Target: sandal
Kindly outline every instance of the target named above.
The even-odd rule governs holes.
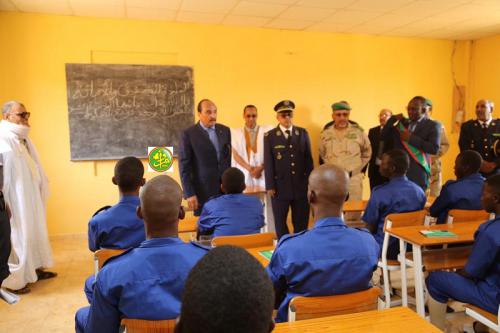
[[[38,279],[39,280],[43,280],[53,278],[57,276],[57,273],[48,271],[38,270],[36,271]]]
[[[14,294],[18,295],[27,294],[31,292],[30,288],[27,286],[24,287],[20,289],[15,290],[8,288],[4,288],[8,291]]]

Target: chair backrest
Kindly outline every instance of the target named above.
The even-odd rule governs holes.
[[[251,248],[269,246],[273,246],[274,240],[276,237],[276,233],[267,232],[269,233],[263,233],[246,235],[232,236],[222,236],[216,237],[212,239],[212,246],[216,247],[224,245],[231,245],[238,246],[244,248]]]
[[[309,319],[328,316],[361,312],[377,309],[378,297],[380,294],[380,288],[373,287],[363,291],[348,294],[328,296],[305,297],[301,296],[294,297],[290,302],[289,307],[289,321]]]
[[[449,224],[454,223],[458,223],[478,221],[486,221],[490,218],[490,214],[484,210],[469,210],[457,209],[453,209],[448,212],[448,216],[447,223]]]
[[[343,211],[346,212],[361,212],[365,210],[367,206],[368,201],[366,200],[352,200],[344,203],[343,207]]]
[[[133,319],[123,318],[121,321],[121,326],[125,328],[124,332],[129,333],[173,333],[176,321],[175,319],[169,320],[156,320],[158,321],[151,320]]]
[[[117,256],[127,250],[123,249],[99,249],[101,250],[97,250],[94,254],[95,266],[95,271],[96,275],[97,273],[102,267],[106,261],[112,257]]]

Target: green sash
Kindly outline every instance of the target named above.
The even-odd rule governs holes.
[[[400,139],[403,146],[413,160],[418,164],[423,167],[428,176],[426,184],[428,188],[429,185],[429,178],[431,173],[431,169],[430,167],[431,163],[430,159],[430,155],[415,147],[401,139]],[[403,122],[399,121],[396,127],[400,134],[409,130],[401,123]]]

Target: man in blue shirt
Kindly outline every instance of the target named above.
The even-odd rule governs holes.
[[[181,297],[185,281],[190,270],[208,250],[193,243],[185,243],[178,238],[178,221],[184,217],[184,211],[181,206],[182,190],[175,180],[165,175],[161,175],[154,178],[146,183],[140,196],[140,205],[137,211],[138,216],[145,221],[146,239],[139,247],[128,250],[123,254],[108,260],[97,276],[91,306],[79,310],[76,315],[76,331],[97,333],[102,332],[118,332],[121,318],[130,318],[154,320],[175,319],[180,313]]]
[[[449,210],[456,209],[477,210],[482,209],[481,197],[484,181],[484,179],[479,172],[482,162],[481,156],[478,152],[470,150],[465,150],[457,156],[454,169],[457,181],[450,180],[444,185],[439,196],[434,202],[430,208],[430,215],[437,218],[437,223],[442,224],[446,223]]]
[[[380,174],[384,177],[388,178],[389,182],[374,188],[364,213],[362,220],[367,224],[367,228],[372,232],[381,249],[384,237],[384,222],[387,215],[394,213],[410,212],[420,210],[424,208],[426,201],[426,197],[423,189],[407,178],[406,173],[409,167],[409,157],[402,149],[394,149],[383,154],[380,167]],[[387,254],[388,259],[396,259],[399,252],[399,244],[396,239],[391,236]]]
[[[500,175],[495,175],[488,178],[485,182],[481,198],[484,209],[488,212],[495,214],[495,218],[482,224],[475,233],[473,248],[464,269],[456,272],[431,272],[426,281],[427,287],[430,294],[429,306],[431,323],[444,330],[445,322],[446,303],[450,298],[458,301],[475,305],[494,314],[498,312],[500,301]]]
[[[267,271],[274,285],[276,296],[276,301],[279,306],[276,321],[280,322],[287,321],[289,301],[296,296],[321,296],[352,293],[370,288],[370,282],[378,261],[379,247],[373,237],[368,231],[349,228],[344,224],[342,217],[343,205],[348,193],[348,175],[344,170],[334,165],[323,165],[313,170],[309,178],[308,200],[312,208],[315,223],[312,229],[291,235],[286,235],[281,238],[268,266]]]
[[[204,206],[198,222],[198,228],[199,234],[218,236],[242,235],[259,233],[264,224],[263,206],[259,199],[253,196],[246,195],[242,193],[245,188],[245,175],[237,168],[229,168],[223,173],[221,189],[224,195],[214,198],[207,202]]]
[[[144,173],[144,168],[142,162],[135,157],[125,157],[118,161],[115,166],[114,173],[112,180],[113,184],[117,185],[119,190],[120,200],[116,205],[105,210],[101,210],[96,213],[89,222],[88,227],[88,244],[90,251],[94,252],[102,248],[113,249],[127,249],[140,245],[145,239],[144,222],[136,215],[136,210],[139,205],[139,193],[140,187],[144,185],[145,181],[143,177]],[[95,278],[93,274],[86,281],[84,290],[88,300],[91,302]]]
[[[262,265],[244,249],[232,246],[221,246],[212,250],[198,262],[189,274],[183,295],[181,313],[180,317],[175,329],[175,333],[267,333],[272,331],[274,327],[272,316],[274,301],[273,286]],[[207,281],[210,281],[210,287],[207,287]]]

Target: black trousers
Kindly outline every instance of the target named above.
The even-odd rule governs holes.
[[[290,233],[290,232],[286,223],[289,209],[291,206],[292,218],[292,223],[294,230],[293,232],[296,233],[307,229],[309,217],[309,204],[306,197],[298,199],[288,200],[277,199],[273,197],[272,200],[272,206],[274,217],[276,232],[279,240],[284,235]]]
[[[5,203],[3,199],[3,195],[0,195],[0,286],[2,281],[8,277],[10,273],[9,272],[8,260],[10,255],[11,249],[11,230],[10,221],[7,214],[5,207]]]

